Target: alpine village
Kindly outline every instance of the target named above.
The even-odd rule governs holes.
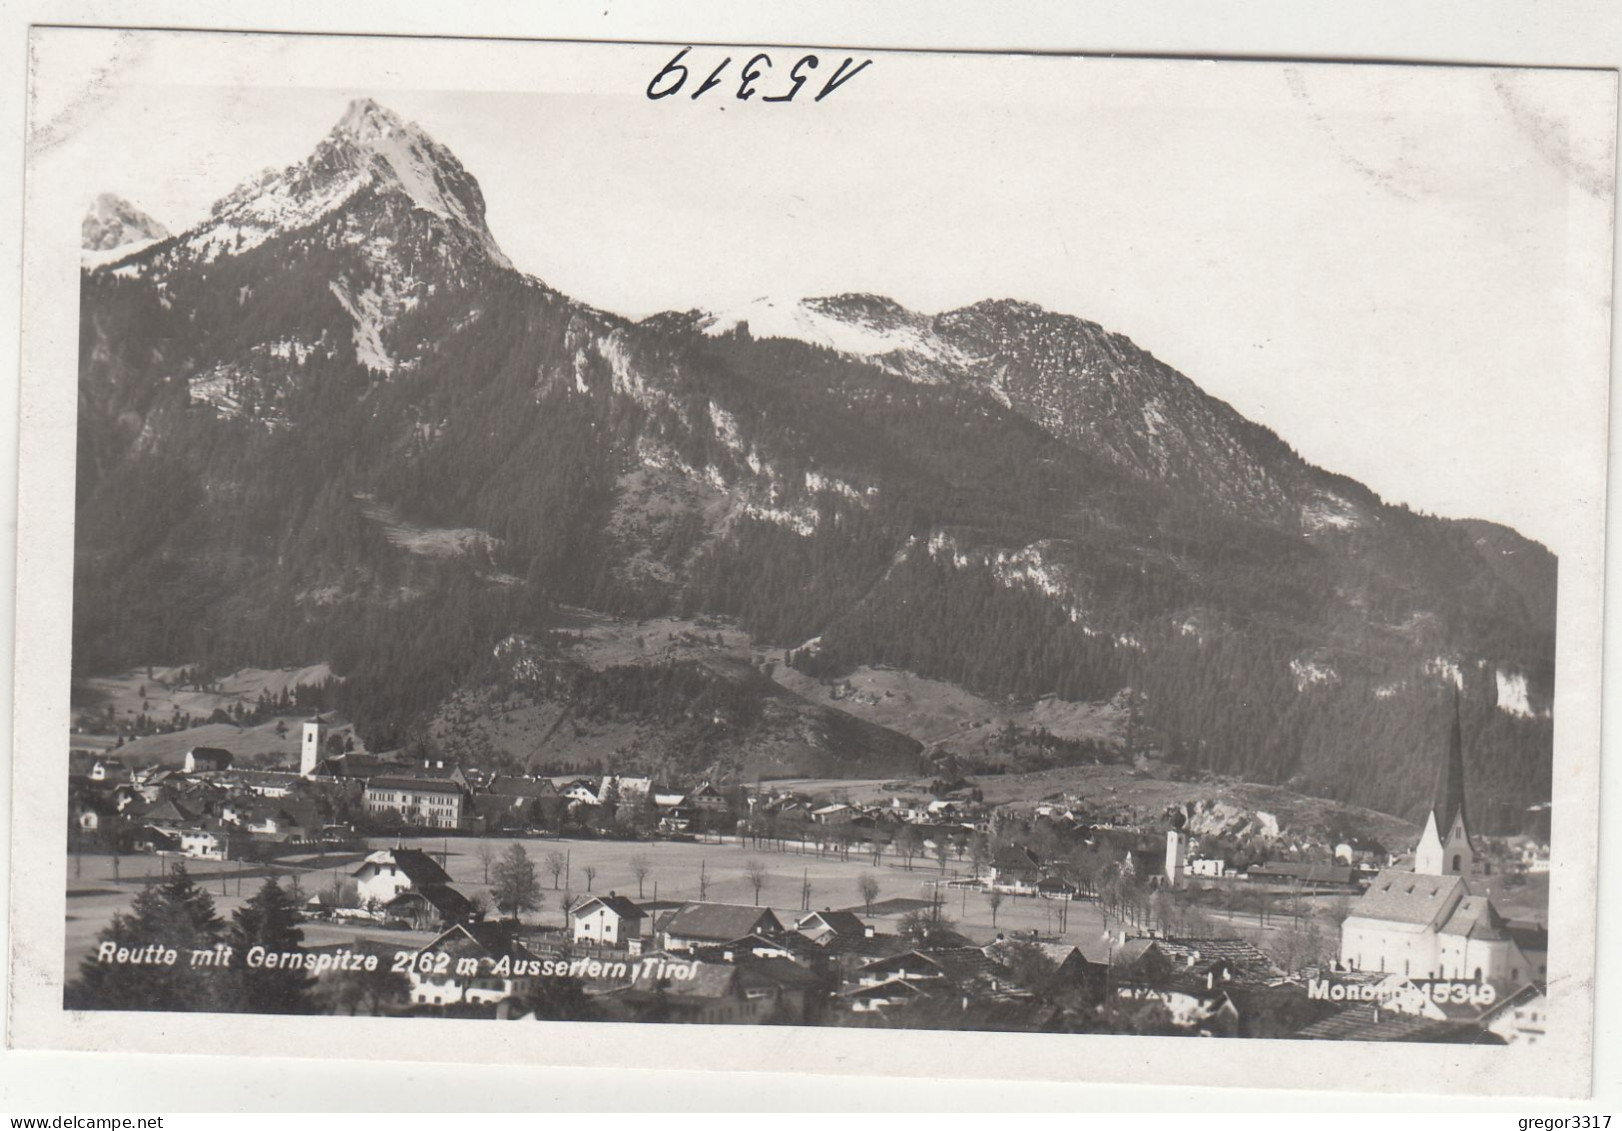
[[[876,295],[845,295],[625,318],[578,302],[511,266],[488,228],[478,181],[421,127],[360,98],[301,164],[253,176],[178,235],[119,197],[98,197],[83,226],[72,732],[68,739],[66,1007],[490,1019],[801,1025],[1496,1044],[1541,1040],[1547,975],[1555,557],[1503,525],[1421,515],[1319,467],[1117,333],[1010,299],[924,316]]]

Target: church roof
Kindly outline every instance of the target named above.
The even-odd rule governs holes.
[[[1498,940],[1505,937],[1504,922],[1486,896],[1465,896],[1442,928],[1441,933],[1464,936],[1475,939]]]
[[[1387,869],[1380,873],[1367,890],[1352,906],[1351,916],[1422,925],[1436,924],[1454,907],[1465,889],[1463,879],[1458,876],[1433,876]]]

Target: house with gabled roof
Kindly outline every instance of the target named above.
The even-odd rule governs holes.
[[[1005,968],[1010,968],[1017,963],[1021,950],[1028,948],[1041,955],[1052,967],[1052,977],[1056,982],[1099,990],[1106,984],[1109,971],[1107,956],[1103,962],[1091,962],[1080,946],[1070,942],[1047,942],[1031,939],[1012,939],[1001,936],[982,949],[987,956]]]
[[[212,827],[201,827],[181,828],[173,831],[179,837],[181,854],[193,858],[211,860],[223,860],[229,857],[229,836],[216,825]]]
[[[636,964],[631,984],[602,994],[598,1000],[609,1016],[628,1020],[667,1021],[712,1024],[756,1024],[775,1019],[802,1021],[808,995],[814,986],[805,973],[783,958],[735,963],[691,960],[659,961],[665,956],[657,955]]]
[[[120,758],[108,756],[100,756],[93,759],[88,770],[87,777],[94,782],[126,782],[132,780],[132,773],[128,765]]]
[[[726,812],[728,805],[727,800],[720,790],[708,781],[704,781],[697,787],[688,793],[683,802],[684,806],[703,812],[714,813]]]
[[[836,1005],[853,1013],[875,1013],[907,1005],[930,997],[931,985],[896,976],[891,979],[848,986],[839,993]]]
[[[1352,1040],[1366,1042],[1503,1044],[1502,1038],[1473,1024],[1391,1012],[1372,1004],[1355,1004],[1312,1024],[1294,1034],[1294,1039],[1315,1040]]]
[[[647,915],[635,902],[612,891],[607,896],[588,896],[569,910],[573,942],[588,943],[609,946],[622,946],[632,939],[640,937]]]
[[[1507,1044],[1534,1044],[1543,1042],[1547,1033],[1547,996],[1542,984],[1528,984],[1502,999],[1479,1019],[1478,1023]]]
[[[508,921],[456,922],[419,950],[408,971],[412,985],[409,999],[416,1005],[492,1004],[527,993],[539,973],[541,960],[518,942],[517,925]]]
[[[1019,893],[1034,893],[1041,878],[1041,860],[1029,847],[1021,845],[1003,845],[997,849],[991,865],[989,879],[992,885],[1001,890]]]
[[[977,947],[966,946],[928,950],[913,950],[869,962],[856,969],[851,980],[857,987],[881,985],[900,980],[914,983],[925,990],[936,989],[970,1000],[982,1001],[1028,999],[1031,995],[1029,990],[1019,985],[1006,970]]]
[[[383,910],[386,923],[405,926],[414,930],[443,929],[458,923],[475,921],[480,917],[472,902],[455,888],[445,884],[426,884],[421,886],[405,889],[385,904]]]
[[[359,896],[363,902],[374,901],[386,905],[402,891],[433,885],[448,885],[452,879],[434,859],[421,849],[396,848],[373,851],[352,874],[357,886]]]
[[[143,811],[140,816],[143,822],[154,827],[172,830],[193,824],[201,818],[201,811],[182,804],[171,798],[164,798]]]
[[[1131,938],[1118,949],[1112,979],[1117,999],[1134,1002],[1158,1002],[1165,1006],[1176,1026],[1212,1034],[1231,1034],[1238,1029],[1239,1010],[1228,990],[1236,985],[1234,962],[1221,958],[1190,959],[1188,955],[1169,950],[1156,938]]]
[[[522,801],[526,801],[545,796],[557,796],[558,791],[549,778],[517,775],[496,775],[490,779],[483,792],[494,795]]]
[[[667,915],[657,925],[656,932],[664,949],[674,951],[688,951],[698,947],[725,943],[754,934],[781,935],[785,928],[770,909],[753,906],[689,902]]]
[[[853,939],[873,936],[876,931],[852,911],[825,909],[821,911],[809,912],[796,921],[794,929],[809,939],[820,942],[829,935]]]
[[[218,772],[227,770],[232,766],[233,756],[230,751],[220,748],[197,746],[190,749],[185,756],[181,772],[189,774]]]

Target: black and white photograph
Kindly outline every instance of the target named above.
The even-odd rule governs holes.
[[[13,890],[15,1023],[51,1046],[121,1048],[153,1024],[197,1042],[284,1024],[379,1056],[557,1058],[563,1040],[685,1051],[723,1040],[736,1067],[764,1025],[775,1057],[928,1055],[931,1073],[994,1071],[1000,1035],[1039,1037],[1029,1071],[1126,1079],[1144,1056],[1213,1084],[1276,1057],[1404,1066],[1421,1090],[1586,1089],[1593,1020],[1600,629],[1617,86],[1615,71],[888,51],[815,45],[503,41],[54,27],[30,34],[22,480],[19,634],[58,650],[19,678],[14,835],[43,865]],[[1299,1085],[1386,1088],[1316,1067]]]

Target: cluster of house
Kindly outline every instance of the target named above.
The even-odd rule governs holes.
[[[531,1014],[533,995],[549,979],[571,979],[601,1019],[711,1023],[832,1023],[841,1015],[888,1014],[905,1026],[909,1010],[930,1010],[931,1025],[962,1012],[977,1025],[1016,1030],[1065,1029],[1080,1012],[1097,1019],[1088,1027],[1107,1028],[1109,1013],[1155,1003],[1170,1030],[1203,1035],[1294,1035],[1302,1038],[1490,1043],[1539,1040],[1544,1030],[1541,984],[1337,970],[1287,975],[1266,952],[1244,939],[1115,934],[1080,940],[1003,937],[981,946],[946,926],[923,924],[906,935],[882,933],[853,910],[812,910],[786,923],[770,908],[705,902],[642,902],[614,892],[581,897],[568,908],[569,929],[563,934],[481,919],[451,886],[442,868],[418,849],[373,852],[354,874],[363,898],[406,924],[440,932],[406,962],[410,986],[398,1011],[514,1017]],[[1287,1034],[1263,1028],[1281,1013],[1300,1026]]]
[[[132,767],[118,755],[88,750],[70,750],[70,821],[77,831],[94,835],[117,824],[127,847],[211,859],[226,859],[241,837],[300,844],[350,838],[356,830],[331,820],[339,808],[368,824],[476,833],[554,827],[567,815],[586,823],[600,813],[612,818],[615,810],[646,812],[647,824],[669,834],[724,825],[731,807],[725,794],[706,781],[689,790],[668,789],[645,777],[607,775],[557,783],[546,777],[479,773],[435,758],[414,761],[395,755],[330,750],[328,722],[318,717],[303,723],[299,770],[246,769],[236,766],[230,750],[194,746],[179,767]]]
[[[962,856],[973,837],[989,830],[992,808],[971,796],[969,790],[963,789],[925,798],[901,791],[871,803],[834,799],[788,790],[757,790],[748,795],[742,829],[751,835],[859,849],[892,847],[937,855],[943,850]]]
[[[917,939],[880,933],[851,910],[813,910],[786,924],[770,908],[689,901],[667,908],[612,893],[581,898],[569,909],[570,929],[565,937],[528,932],[507,921],[462,921],[449,924],[412,960],[407,1008],[479,1007],[498,1017],[523,1014],[526,1000],[549,978],[570,978],[579,985],[599,1018],[745,1024],[771,1022],[825,1024],[837,1013],[859,1014],[908,1008],[927,1001],[964,1009],[994,1005],[1009,1013],[1010,1028],[1034,1027],[1050,1011],[1012,970],[1012,951],[1005,939],[983,948],[946,928]],[[1054,969],[1078,986],[1103,986],[1096,967],[1074,945],[1049,943]]]
[[[236,855],[232,848],[251,841],[263,844],[346,843],[351,830],[333,823],[330,798],[301,790],[296,774],[234,768],[232,753],[219,748],[195,747],[187,753],[180,768],[152,766],[133,768],[117,756],[89,751],[70,751],[69,820],[79,834],[114,836],[121,848],[220,860]]]

